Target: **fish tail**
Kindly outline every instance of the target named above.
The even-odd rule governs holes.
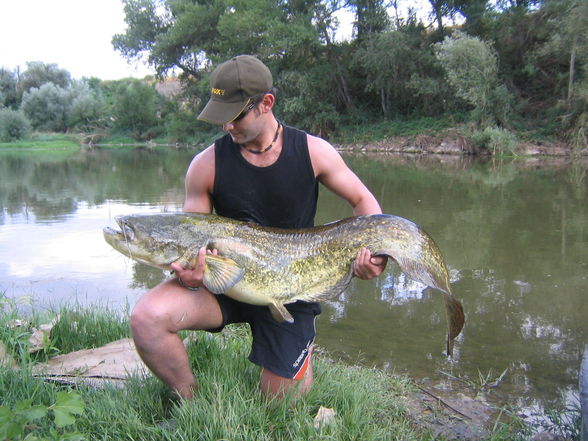
[[[454,339],[460,334],[465,322],[465,316],[462,304],[451,295],[451,293],[445,293],[445,301],[448,320],[447,349],[447,355],[452,357],[453,353]]]

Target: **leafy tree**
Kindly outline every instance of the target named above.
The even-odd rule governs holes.
[[[38,88],[33,88],[23,94],[21,108],[24,113],[29,119],[34,129],[38,130],[55,131],[59,132],[64,131],[67,127],[67,119],[69,110],[71,103],[71,98],[69,92],[65,89],[51,82],[44,84]]]
[[[153,130],[158,126],[157,113],[157,106],[158,94],[151,85],[145,84],[138,80],[125,80],[120,82],[116,88],[113,105],[114,109],[113,116],[115,120],[115,126],[121,129],[130,130],[132,138],[143,140],[153,138],[156,133]]]
[[[313,67],[309,67],[305,73],[293,70],[288,72],[284,72],[280,77],[280,81],[288,91],[288,96],[284,97],[282,106],[284,118],[289,121],[293,121],[320,136],[327,137],[335,131],[339,118],[338,114],[333,103],[326,99],[334,83],[332,70],[326,64],[318,64]]]
[[[101,127],[106,126],[106,104],[104,98],[95,90],[90,88],[88,82],[79,82],[70,88],[71,104],[69,110],[67,123],[69,128],[75,128],[87,131]]]
[[[198,77],[201,70],[208,65],[208,59],[216,53],[215,46],[219,36],[217,27],[220,15],[229,9],[222,0],[195,1],[181,0],[159,2],[155,0],[123,0],[127,28],[125,33],[115,35],[112,40],[114,48],[122,53],[125,58],[134,59],[146,57],[149,64],[154,67],[158,74],[163,74],[176,67],[188,74]]]
[[[14,73],[4,68],[0,68],[0,108],[7,107],[12,108],[16,108],[19,101],[17,89],[17,82],[16,77]]]
[[[383,33],[390,25],[390,20],[383,0],[355,0],[348,3],[355,14],[356,19],[354,25],[357,40],[361,41],[375,34]]]
[[[59,68],[57,64],[52,63],[48,64],[39,61],[27,62],[27,68],[23,73],[19,85],[21,91],[26,92],[33,88],[38,88],[47,83],[52,83],[61,88],[65,88],[70,85],[71,79],[71,75],[67,70]]]
[[[505,87],[499,83],[497,57],[492,48],[486,43],[477,38],[456,31],[453,37],[446,37],[443,42],[435,44],[437,57],[445,70],[449,84],[454,88],[458,96],[474,107],[473,116],[485,126],[494,124],[495,122],[506,123],[505,116],[508,112],[509,106],[509,94]]]
[[[30,133],[31,127],[30,123],[26,117],[21,112],[11,109],[5,108],[0,110],[0,142],[10,142],[25,138]]]
[[[409,40],[408,34],[400,31],[392,31],[374,36],[366,46],[357,50],[355,60],[363,69],[366,79],[365,91],[373,93],[379,98],[381,112],[385,117],[389,117],[394,107],[397,115],[406,101],[407,88],[411,75],[416,72],[415,63],[415,54]]]

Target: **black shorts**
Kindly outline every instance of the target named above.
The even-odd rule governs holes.
[[[237,301],[225,295],[216,295],[223,317],[223,324],[220,328],[208,330],[212,332],[220,332],[227,324],[236,323],[246,323],[250,324],[253,340],[249,360],[254,363],[282,377],[294,379],[299,379],[303,377],[310,360],[310,350],[316,336],[315,321],[316,316],[321,313],[321,306],[317,303],[299,301],[285,306],[294,319],[294,323],[282,322],[276,322],[267,306],[252,305]]]

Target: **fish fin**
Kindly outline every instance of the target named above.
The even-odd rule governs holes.
[[[294,323],[294,319],[292,316],[282,303],[273,302],[268,305],[273,318],[278,322],[282,322],[286,321],[290,323]]]
[[[211,254],[207,254],[205,258],[205,267],[203,281],[204,284],[208,290],[215,294],[219,294],[224,293],[240,281],[244,275],[244,271],[236,262],[231,259]]]
[[[175,263],[177,263],[183,267],[181,268],[194,268],[197,262],[198,256],[198,251],[194,251],[190,249],[188,249],[180,258],[175,261]]]
[[[453,345],[454,339],[458,336],[462,329],[465,321],[465,317],[462,304],[449,293],[445,293],[445,300],[447,313],[448,323],[447,348],[447,356],[453,356]]]
[[[179,264],[182,268],[193,268],[195,264],[196,266],[196,261],[198,258],[198,252],[195,252],[191,250],[186,250],[186,251],[179,259],[174,262],[175,263]]]

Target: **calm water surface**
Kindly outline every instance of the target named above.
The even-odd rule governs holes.
[[[588,219],[586,163],[562,164],[515,161],[500,163],[452,157],[406,157],[351,155],[345,159],[379,199],[385,212],[413,219],[433,236],[445,255],[451,273],[453,293],[463,302],[468,322],[456,344],[454,360],[448,360],[443,353],[446,323],[442,296],[403,276],[392,263],[379,279],[368,282],[358,280],[336,301],[326,304],[318,322],[318,344],[348,362],[372,365],[394,372],[407,373],[418,379],[428,379],[438,387],[453,387],[448,375],[478,381],[479,375],[496,377],[507,369],[503,383],[491,392],[493,401],[523,406],[530,411],[577,402],[577,379],[582,350],[588,342]],[[161,273],[123,258],[102,240],[102,227],[113,226],[115,215],[136,212],[179,211],[183,200],[183,176],[194,151],[133,149],[124,151],[97,149],[70,153],[0,152],[0,291],[13,298],[32,297],[38,307],[50,307],[71,301],[122,308],[131,307],[143,292],[163,279]],[[350,207],[322,189],[317,224],[351,216]]]

